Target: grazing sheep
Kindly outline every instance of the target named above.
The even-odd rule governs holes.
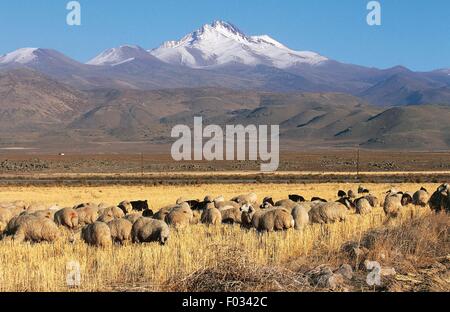
[[[0,238],[5,231],[6,231],[7,227],[8,224],[13,217],[13,214],[9,209],[5,208],[0,208]]]
[[[170,225],[178,229],[184,228],[190,224],[192,223],[193,215],[193,211],[192,211],[187,203],[182,203],[181,205],[173,207],[166,216],[165,218],[165,222],[169,225]]]
[[[47,218],[41,218],[33,216],[29,216],[22,220],[24,221],[19,223],[13,234],[13,240],[17,242],[27,241],[36,242],[53,242],[57,239],[61,237],[61,233],[57,225],[51,220]]]
[[[311,202],[315,202],[316,201],[325,203],[328,202],[328,201],[322,198],[318,197],[312,197],[311,200]]]
[[[360,185],[358,188],[358,193],[361,194],[366,194],[370,193],[370,191],[362,186]]]
[[[78,214],[75,209],[69,208],[63,208],[62,210],[56,211],[54,216],[54,220],[57,225],[64,226],[70,229],[74,229],[78,227],[79,219]]]
[[[133,243],[155,242],[159,242],[161,245],[165,245],[169,237],[170,232],[169,227],[164,221],[154,219],[150,218],[142,217],[133,224],[131,234]]]
[[[265,197],[263,200],[261,205],[260,208],[264,208],[265,206],[265,204],[270,204],[271,206],[275,206],[275,204],[272,198],[273,197]]]
[[[132,212],[133,208],[133,207],[130,201],[125,200],[121,202],[120,202],[117,207],[121,209],[125,215],[126,215]]]
[[[406,206],[413,203],[413,196],[411,194],[407,193],[403,193],[401,201],[402,205],[402,206]]]
[[[129,221],[123,218],[121,219],[116,219],[109,222],[107,224],[110,229],[111,235],[113,242],[118,242],[116,243],[124,244],[129,241],[131,240],[131,232],[133,224]]]
[[[304,202],[305,202],[305,198],[303,196],[295,194],[292,194],[288,195],[288,198],[293,201],[297,203]]]
[[[356,195],[354,191],[352,190],[348,190],[347,195],[349,198],[354,199],[356,198]]]
[[[174,206],[173,205],[169,205],[161,208],[153,215],[153,218],[159,220],[164,221],[166,217]]]
[[[356,200],[355,201],[356,213],[361,215],[365,215],[371,213],[372,211],[372,206],[369,201],[366,197],[362,197]]]
[[[140,218],[144,215],[143,214],[142,212],[137,212],[129,214],[128,214],[123,218],[129,221],[133,224]]]
[[[347,207],[347,209],[352,210],[356,210],[355,204],[351,199],[350,197],[346,196],[339,198],[336,202],[340,203]]]
[[[274,207],[280,207],[290,210],[288,211],[292,211],[292,210],[298,203],[293,201],[290,199],[284,199],[276,202]]]
[[[348,210],[346,206],[340,203],[336,202],[331,202],[329,203],[324,203],[313,206],[309,213],[310,221],[313,223],[325,224],[337,222],[341,221],[345,221],[348,213]]]
[[[241,213],[242,215],[241,207],[225,206],[222,207],[217,209],[220,211],[222,218],[222,222],[226,224],[233,224],[237,223],[240,224],[241,222]]]
[[[220,211],[216,208],[215,207],[211,207],[203,211],[203,212],[201,216],[201,223],[209,225],[218,225],[222,223],[222,215]]]
[[[375,196],[370,194],[363,197],[365,198],[369,201],[370,205],[374,208],[379,206],[380,203],[378,198]]]
[[[98,218],[99,217],[98,213],[98,209],[91,206],[84,206],[84,207],[76,209],[76,211],[78,215],[78,221],[80,226],[85,226],[85,225],[94,223]]]
[[[450,186],[447,184],[442,184],[431,196],[429,201],[429,205],[431,210],[437,213],[444,211],[448,213],[450,212]]]
[[[148,202],[147,200],[139,200],[137,201],[132,201],[130,202],[132,206],[133,210],[138,211],[143,211],[147,209],[149,209]]]
[[[338,193],[338,198],[346,197],[347,195],[347,193],[345,191],[341,190],[339,190]]]
[[[413,194],[413,204],[417,206],[426,207],[428,204],[430,197],[430,196],[428,192],[425,188],[422,187],[422,188]]]
[[[262,232],[282,231],[294,227],[295,223],[294,219],[288,210],[283,208],[276,208],[261,210],[256,210],[251,206],[249,206],[248,209],[243,211],[245,222],[244,220],[244,225],[248,223],[250,219],[252,225],[257,231]]]
[[[153,217],[154,215],[154,214],[153,210],[149,209],[147,209],[142,212],[142,216],[147,217]]]
[[[256,205],[257,201],[257,194],[255,193],[248,193],[250,194],[246,194],[238,195],[230,200],[240,204],[247,204]]]
[[[403,205],[402,206],[402,201],[403,193],[399,192],[394,191],[396,190],[392,190],[387,193],[383,206],[383,209],[386,215],[391,218],[396,218],[398,215]]]
[[[96,204],[91,202],[87,202],[85,203],[81,203],[74,206],[73,209],[77,209],[85,207],[100,207]]]
[[[85,243],[93,246],[106,248],[111,246],[112,244],[111,230],[107,224],[103,222],[96,221],[96,222],[86,225],[88,226],[83,227],[81,232],[81,236]]]
[[[97,220],[98,221],[107,223],[115,219],[119,219],[124,217],[125,215],[123,211],[118,207],[114,206],[112,207],[105,208],[99,210],[99,216]]]
[[[44,210],[36,211],[32,213],[27,213],[30,215],[42,218],[47,218],[51,220],[54,220],[55,211],[51,210],[47,209],[49,210]]]
[[[294,220],[294,227],[296,230],[300,230],[304,228],[305,226],[309,224],[310,221],[309,216],[309,212],[310,206],[308,205],[304,205],[300,204],[293,208],[291,213]]]

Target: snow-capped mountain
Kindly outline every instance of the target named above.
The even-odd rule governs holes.
[[[216,21],[211,24],[207,24],[195,31],[187,35],[179,41],[168,41],[158,48],[154,49],[150,53],[161,60],[168,63],[184,65],[193,68],[200,68],[235,63],[249,65],[263,65],[272,66],[278,68],[287,68],[296,65],[303,64],[318,65],[328,60],[328,59],[316,53],[308,51],[295,51],[290,49],[267,35],[257,36],[248,36],[243,33],[235,26],[229,23],[221,21]]]
[[[35,48],[22,48],[20,49],[19,49],[1,56],[0,57],[0,64],[12,64],[10,63],[26,64],[32,62],[37,59],[39,51],[39,49]]]
[[[128,45],[124,45],[119,47],[109,49],[103,52],[91,60],[86,63],[89,65],[108,65],[113,66],[121,64],[141,58],[148,57],[149,53],[141,47],[137,46]]]

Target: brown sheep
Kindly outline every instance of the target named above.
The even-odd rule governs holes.
[[[413,204],[417,206],[426,207],[428,204],[430,197],[430,196],[428,192],[425,188],[422,187],[422,188],[413,194]]]
[[[163,221],[145,217],[142,217],[133,224],[131,236],[134,243],[158,242],[162,245],[166,244],[169,238],[170,231],[168,225]]]
[[[121,202],[120,202],[118,206],[123,212],[126,215],[132,212],[133,208],[133,207],[130,201],[125,200]]]
[[[76,209],[77,215],[78,213],[79,222],[80,226],[85,226],[85,225],[94,223],[98,218],[99,217],[97,208],[90,206],[86,206],[81,208]]]
[[[221,212],[222,222],[228,224],[236,224],[234,223],[240,224],[241,222],[241,213],[242,215],[241,207],[224,206],[224,207],[217,209]]]
[[[256,210],[251,219],[253,227],[259,232],[263,232],[282,231],[294,227],[295,222],[291,214],[287,209],[281,208],[273,208],[275,209]],[[251,212],[252,208],[249,208],[249,212]]]
[[[216,208],[214,206],[203,211],[202,215],[201,216],[201,223],[209,225],[218,225],[222,223],[222,215],[220,211]]]
[[[130,241],[131,239],[131,232],[133,224],[129,221],[123,218],[121,219],[116,219],[109,222],[107,224],[110,229],[111,235],[113,242],[118,242],[116,243],[124,244]]]
[[[184,228],[190,224],[191,224],[194,216],[193,215],[193,211],[192,211],[187,203],[182,203],[181,205],[173,207],[170,211],[166,216],[165,218],[165,222],[169,225],[174,227],[178,229]]]
[[[70,229],[76,229],[78,226],[78,220],[79,222],[78,214],[75,209],[69,208],[63,208],[62,210],[56,211],[54,216],[54,220],[57,225],[64,226]]]
[[[13,240],[17,242],[27,241],[36,242],[40,242],[44,241],[48,242],[52,242],[61,237],[61,233],[57,225],[51,220],[47,218],[41,218],[33,216],[27,216],[17,227],[13,237]]]
[[[370,194],[363,197],[366,198],[369,202],[372,207],[373,208],[378,207],[380,205],[380,201],[379,200],[376,196]]]
[[[336,202],[331,202],[327,203],[323,202],[323,203],[313,206],[309,213],[310,221],[313,223],[325,224],[337,222],[341,221],[345,221],[348,213],[348,210],[346,206],[340,203]]]
[[[169,205],[161,208],[153,215],[153,218],[159,220],[164,221],[166,217],[174,206],[173,205]]]
[[[106,208],[104,208],[99,210],[99,216],[97,220],[98,221],[107,223],[115,219],[119,219],[124,217],[125,215],[122,210],[118,207],[114,206]]]
[[[290,211],[292,211],[293,208],[297,206],[298,203],[293,201],[290,199],[285,199],[275,202],[275,207],[282,207],[289,210]]]
[[[294,220],[294,227],[296,230],[300,230],[310,223],[309,216],[309,211],[312,207],[309,205],[305,205],[299,204],[293,208],[291,213]]]
[[[243,204],[257,205],[257,197],[256,193],[250,193],[248,194],[243,194],[232,198],[231,201],[233,201],[242,205]]]
[[[396,218],[400,212],[401,209],[403,205],[402,204],[402,200],[403,194],[398,192],[393,191],[389,191],[386,197],[383,205],[383,209],[386,215],[391,218]]]
[[[103,222],[96,221],[95,223],[89,224],[82,228],[81,233],[81,237],[86,244],[94,246],[104,248],[112,246],[112,242],[111,231],[107,224]]]
[[[142,213],[143,212],[137,212],[129,214],[128,214],[123,218],[129,221],[133,224],[140,218],[143,216]]]
[[[366,197],[362,197],[355,200],[356,213],[361,215],[365,215],[371,213],[373,208],[369,201]]]
[[[6,231],[7,227],[8,224],[13,217],[13,214],[10,209],[4,208],[0,208],[0,237]]]

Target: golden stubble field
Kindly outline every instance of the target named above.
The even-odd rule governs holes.
[[[72,244],[63,241],[52,244],[14,244],[10,242],[0,242],[0,291],[92,291],[107,290],[155,291],[168,289],[169,281],[178,282],[193,273],[208,267],[219,265],[224,248],[236,248],[243,251],[255,265],[281,266],[285,263],[308,255],[319,250],[331,253],[336,252],[345,241],[360,239],[367,230],[383,226],[386,221],[382,208],[378,207],[372,214],[366,216],[352,215],[344,222],[328,225],[311,225],[300,231],[290,230],[286,232],[272,233],[260,235],[253,231],[244,230],[237,226],[222,225],[217,227],[209,227],[202,225],[194,225],[179,231],[172,230],[168,245],[162,246],[155,244],[116,246],[105,250],[89,247],[79,240]],[[318,196],[334,201],[338,190],[356,189],[359,185],[353,184],[218,184],[187,186],[138,186],[70,187],[0,187],[0,203],[19,199],[31,203],[57,204],[64,207],[83,202],[102,202],[116,204],[125,199],[134,200],[147,198],[154,211],[165,205],[173,203],[181,196],[189,198],[202,198],[209,193],[214,196],[223,195],[228,198],[241,193],[256,192],[261,199],[265,196],[273,196],[274,200],[282,199],[293,193],[300,194],[306,197]],[[439,184],[395,184],[364,184],[374,194],[382,198],[384,193],[392,187],[405,191],[414,192],[422,186],[433,192]],[[72,261],[79,262],[81,270],[81,285],[76,288],[67,287],[66,280],[68,272],[67,264]],[[410,207],[404,209],[401,217],[394,221],[393,225],[399,225],[408,220],[429,214],[429,209]]]

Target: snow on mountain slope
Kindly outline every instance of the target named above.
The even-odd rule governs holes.
[[[37,55],[34,53],[39,50],[36,48],[22,48],[20,49],[19,49],[1,56],[0,57],[0,64],[13,64],[11,63],[26,64],[32,62],[32,61],[37,59]]]
[[[125,45],[117,48],[112,48],[105,51],[91,60],[86,63],[89,65],[111,65],[109,66],[119,65],[133,60],[137,58],[148,57],[149,53],[142,48],[138,46]]]
[[[244,34],[236,27],[229,23],[221,21],[215,21],[214,23],[205,25],[201,28],[187,35],[179,41],[168,41],[158,48],[149,52],[156,57],[168,63],[184,65],[194,68],[199,68],[226,64],[229,63],[239,63],[249,65],[257,65],[261,64],[281,68],[285,68],[299,64],[305,64],[316,65],[328,60],[328,59],[316,53],[307,51],[295,51],[290,49],[267,35],[257,36],[248,36]]]

